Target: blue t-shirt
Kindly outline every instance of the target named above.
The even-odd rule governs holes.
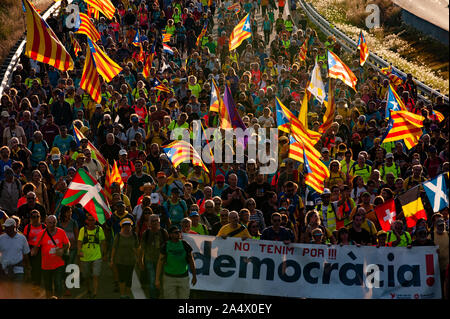
[[[0,180],[4,180],[4,171],[7,167],[11,168],[12,164],[12,160],[10,158],[9,160],[5,162],[2,160],[0,160]]]
[[[187,210],[187,205],[185,201],[181,199],[179,199],[178,203],[174,204],[172,203],[170,199],[166,201],[165,201],[163,205],[163,206],[166,210],[168,213],[168,215],[171,220],[173,224],[177,224],[181,222],[181,220],[185,217],[184,214]]]
[[[47,152],[49,148],[46,142],[43,140],[42,142],[36,143],[32,141],[28,143],[28,148],[32,153],[30,157],[31,162],[32,166],[36,166],[40,161],[45,161],[47,153]]]
[[[60,149],[61,154],[66,154],[70,149],[70,142],[74,140],[73,136],[68,134],[64,139],[59,135],[56,136],[53,142],[53,147],[58,147],[59,151]]]

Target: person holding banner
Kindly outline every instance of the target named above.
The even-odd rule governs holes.
[[[217,235],[219,237],[223,237],[221,238],[226,239],[228,237],[239,237],[243,239],[244,240],[251,237],[250,233],[249,233],[247,228],[243,225],[239,223],[239,214],[235,211],[231,211],[228,216],[229,223],[223,226],[219,231]]]

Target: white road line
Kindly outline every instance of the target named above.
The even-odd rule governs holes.
[[[142,288],[139,279],[135,270],[133,270],[132,284],[131,288],[131,292],[133,295],[134,299],[147,299],[145,293]]]

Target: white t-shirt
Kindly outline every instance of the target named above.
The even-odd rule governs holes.
[[[23,260],[23,255],[28,254],[30,250],[26,237],[24,235],[17,233],[12,239],[7,233],[0,235],[0,247],[1,263],[4,270],[9,266],[17,264]],[[14,267],[13,271],[16,274],[20,273],[24,273],[24,269],[21,265],[20,267]]]

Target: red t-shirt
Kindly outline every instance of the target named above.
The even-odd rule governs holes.
[[[41,237],[43,233],[42,232],[43,230],[42,225],[36,226],[32,226],[31,224],[27,224],[24,229],[23,233],[27,238],[27,239],[29,246],[35,246]],[[28,228],[32,227],[31,228],[31,229]]]
[[[62,248],[64,245],[69,243],[69,240],[64,230],[57,227],[56,229],[57,231],[55,235],[52,235],[53,239],[57,245],[56,247],[55,245],[49,236],[47,231],[43,236],[41,241],[39,247],[41,247],[42,261],[42,270],[52,270],[65,265],[63,258],[56,255],[55,248]]]

